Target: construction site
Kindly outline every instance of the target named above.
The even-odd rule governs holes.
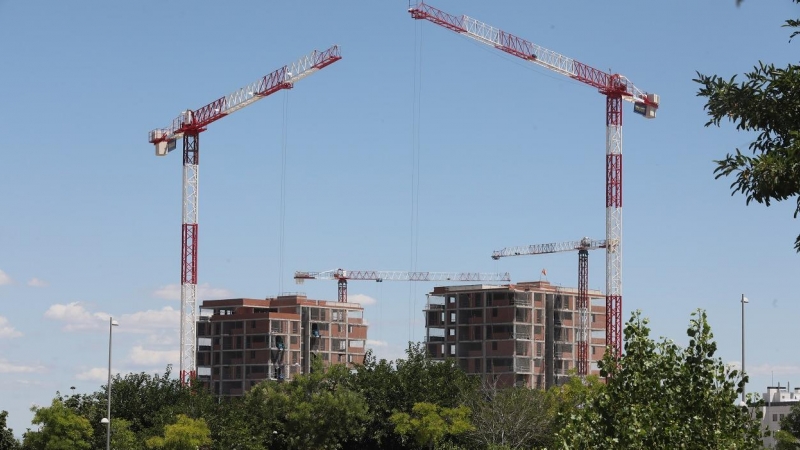
[[[263,380],[285,380],[310,371],[316,358],[324,364],[345,364],[353,368],[364,361],[369,331],[362,305],[348,301],[348,281],[362,280],[436,283],[422,310],[413,313],[425,319],[425,345],[431,359],[453,358],[465,372],[492,379],[501,384],[543,389],[566,382],[567,377],[598,374],[596,362],[608,352],[622,353],[622,130],[623,104],[631,103],[635,114],[647,119],[655,119],[660,96],[638,88],[622,74],[605,72],[469,17],[450,14],[422,2],[408,8],[411,19],[429,23],[591,88],[605,100],[605,168],[597,167],[605,173],[605,237],[601,240],[586,238],[567,242],[506,247],[485,257],[494,259],[568,252],[578,252],[576,284],[571,287],[552,285],[545,280],[513,282],[508,273],[461,272],[427,272],[418,270],[414,262],[410,271],[357,270],[295,271],[294,281],[329,280],[337,282],[338,295],[335,301],[313,300],[300,293],[283,293],[274,297],[206,300],[198,306],[199,217],[198,210],[200,137],[213,123],[279,91],[295,88],[295,83],[342,60],[341,49],[336,45],[313,52],[197,109],[182,111],[167,127],[151,130],[148,136],[157,156],[168,156],[182,140],[183,169],[182,182],[180,376],[184,383],[196,378],[218,396],[239,396]],[[589,250],[605,251],[605,291],[588,289]]]
[[[295,294],[269,299],[234,299],[205,301],[200,307],[200,314],[197,326],[198,347],[197,354],[197,379],[218,396],[238,396],[262,381],[291,379],[294,375],[311,372],[312,359],[319,359],[323,365],[336,364],[356,365],[364,362],[367,327],[363,319],[363,308],[357,304],[311,300],[302,295]]]

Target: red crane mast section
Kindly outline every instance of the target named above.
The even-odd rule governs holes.
[[[155,129],[149,132],[148,139],[155,147],[156,156],[165,156],[176,148],[177,139],[183,138],[183,188],[181,275],[180,373],[181,381],[185,383],[196,376],[196,317],[198,234],[199,142],[199,134],[207,129],[210,124],[282,89],[291,89],[296,82],[317,71],[341,59],[339,47],[335,45],[324,51],[314,51],[291,64],[282,67],[248,85],[195,110],[184,110],[168,127]]]
[[[619,355],[622,351],[622,138],[622,100],[634,103],[634,112],[650,119],[655,118],[660,101],[659,96],[637,88],[625,76],[605,72],[464,15],[454,16],[422,2],[408,10],[412,18],[428,21],[475,40],[593,87],[606,97],[606,239],[607,243],[606,262],[606,343]]]
[[[306,280],[338,280],[338,302],[347,302],[347,280],[364,280],[380,282],[387,281],[436,282],[446,281],[451,282],[471,282],[480,281],[507,282],[511,281],[509,273],[432,272],[384,271],[370,270],[352,271],[341,269],[337,269],[320,272],[312,272],[296,271],[294,277],[296,283],[301,284]]]
[[[579,331],[576,338],[578,351],[577,360],[577,374],[583,377],[589,373],[589,359],[588,352],[590,335],[589,324],[588,270],[588,251],[607,247],[605,240],[592,240],[588,238],[584,238],[578,241],[571,241],[558,243],[538,244],[514,247],[509,247],[493,252],[492,259],[497,260],[502,257],[547,254],[571,251],[579,251],[578,278],[578,291],[577,308],[579,315]]]

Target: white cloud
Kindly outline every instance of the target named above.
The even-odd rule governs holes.
[[[76,380],[89,381],[107,382],[108,378],[108,368],[96,367],[80,373],[75,376]],[[112,368],[112,375],[119,373],[119,371]]]
[[[176,365],[179,362],[180,354],[179,350],[169,350],[165,351],[157,350],[147,350],[140,346],[134,346],[129,353],[129,361],[133,364],[141,366],[154,366],[170,364]]]
[[[16,379],[18,380],[14,380],[14,383],[25,386],[46,386],[46,383],[42,382],[42,381],[26,379]]]
[[[65,305],[61,304],[54,304],[45,312],[44,316],[49,319],[67,322],[63,329],[65,331],[75,331],[101,328],[108,319],[110,314],[99,312],[91,313],[79,302],[73,302]]]
[[[772,375],[800,375],[800,366],[794,365],[775,365],[767,363],[753,366],[748,365],[744,368],[747,375],[755,376]]]
[[[178,329],[180,325],[181,311],[168,306],[158,310],[148,310],[114,316],[114,320],[120,325],[116,330],[120,333],[144,333],[159,329],[169,328]],[[73,302],[65,305],[59,304],[52,305],[44,314],[45,318],[66,322],[63,331],[72,331],[93,330],[107,327],[110,314],[103,312],[91,312],[81,302]]]
[[[375,356],[378,360],[385,359],[389,361],[396,361],[399,359],[406,359],[406,346],[390,344],[376,346],[370,342],[376,342],[368,339],[368,347],[371,347]],[[380,343],[384,341],[376,341]]]
[[[160,310],[148,310],[124,314],[113,317],[119,325],[115,332],[130,333],[143,333],[158,329],[178,329],[180,325],[180,311],[168,306]],[[76,331],[101,329],[107,328],[110,315],[104,312],[91,312],[81,302],[74,302],[67,304],[54,304],[45,312],[44,316],[49,319],[65,322],[64,331]]]
[[[148,310],[128,314],[124,314],[117,319],[120,332],[144,332],[148,330],[167,328],[179,329],[180,325],[180,311],[168,306],[160,310]]]
[[[28,286],[33,287],[45,287],[49,285],[46,281],[33,277],[27,283]]]
[[[208,282],[197,286],[197,299],[201,301],[203,300],[224,299],[233,297],[233,293],[227,289],[211,287]],[[181,285],[177,284],[170,284],[161,287],[154,291],[152,295],[158,298],[169,300],[180,300],[181,296]]]
[[[13,279],[4,272],[5,271],[0,270],[0,285],[6,285],[13,284]]]
[[[43,372],[45,368],[41,365],[31,366],[20,365],[14,364],[5,359],[0,358],[0,373],[28,373]]]
[[[14,338],[22,336],[23,334],[10,325],[8,319],[0,315],[0,338]]]
[[[177,284],[171,284],[169,285],[163,286],[158,289],[154,291],[152,295],[158,298],[169,300],[180,300],[181,292],[181,286]]]
[[[179,345],[179,337],[178,326],[177,324],[173,330],[161,330],[148,334],[144,340],[143,343],[147,345],[154,346],[170,347]]]
[[[377,300],[373,298],[363,294],[357,294],[353,295],[349,295],[347,299],[349,303],[358,303],[362,305],[362,306],[373,305],[377,303]]]
[[[366,343],[368,347],[385,347],[389,345],[386,341],[378,340],[367,340]]]

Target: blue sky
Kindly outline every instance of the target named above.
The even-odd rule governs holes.
[[[167,125],[182,109],[195,109],[315,50],[339,43],[343,59],[295,85],[216,123],[201,137],[199,299],[235,296],[264,297],[301,289],[312,298],[336,300],[336,282],[318,281],[295,287],[294,270],[352,269],[510,272],[514,281],[537,280],[545,267],[552,283],[576,285],[576,254],[490,260],[491,251],[508,246],[604,237],[604,97],[592,89],[408,15],[406,1],[208,2],[0,1],[0,211],[0,405],[18,436],[30,425],[30,405],[48,403],[58,391],[93,392],[104,383],[107,360],[107,316],[115,316],[114,372],[160,371],[178,360],[181,158],[177,153],[157,159],[146,132]],[[743,198],[729,196],[729,180],[713,180],[713,161],[752,138],[728,125],[710,129],[693,79],[696,70],[728,76],[749,70],[759,59],[781,65],[796,61],[797,47],[779,25],[799,12],[792,2],[663,2],[493,2],[441,0],[430,4],[454,14],[466,14],[597,68],[624,74],[641,89],[661,94],[662,106],[655,121],[643,120],[626,102],[624,134],[623,291],[624,319],[637,307],[652,319],[653,335],[683,340],[691,311],[706,308],[724,361],[741,361],[741,293],[747,294],[747,365],[755,392],[774,382],[800,384],[800,359],[793,350],[798,313],[798,256],[791,247],[799,228],[790,204],[745,206]],[[397,358],[407,342],[424,336],[421,309],[433,284],[350,282],[350,294],[364,300],[373,348],[380,357]],[[281,152],[284,126],[287,146],[283,261],[280,256]],[[590,287],[604,289],[604,254],[590,254]],[[417,215],[412,215],[414,149],[419,155]]]

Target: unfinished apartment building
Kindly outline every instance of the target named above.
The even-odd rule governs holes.
[[[242,298],[203,301],[197,325],[197,378],[218,396],[239,396],[255,385],[265,380],[287,380],[298,374],[310,372],[312,359],[319,358],[324,365],[340,363],[350,365],[363,363],[368,329],[363,319],[363,309],[360,304],[310,300],[300,293],[265,299]]]
[[[533,388],[546,388],[564,383],[578,363],[578,343],[580,339],[580,317],[577,288],[566,288],[552,285],[545,281],[494,286],[490,285],[448,286],[436,287],[429,295],[425,311],[426,323],[426,346],[431,357],[435,359],[454,358],[465,372],[494,379],[502,386],[518,385]],[[586,311],[589,329],[587,354],[589,373],[598,373],[596,362],[603,356],[605,348],[605,297],[600,291],[588,290],[589,300]]]

